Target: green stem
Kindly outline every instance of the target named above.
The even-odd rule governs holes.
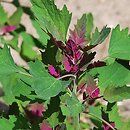
[[[58,79],[58,80],[69,77],[74,77],[75,80],[76,78],[76,76],[72,74],[66,74],[68,75],[64,75],[56,79]]]
[[[77,91],[76,78],[76,76],[72,74],[68,74],[66,75],[65,75],[61,77],[57,78],[58,80],[69,77],[73,77],[74,78],[73,82],[74,81],[73,87],[73,91],[76,95]],[[80,130],[79,119],[79,113],[77,116],[73,117],[73,121],[74,129],[76,130]]]
[[[80,130],[79,119],[79,113],[77,116],[73,117],[74,130]]]
[[[101,118],[91,113],[83,112],[89,115],[98,119],[103,122],[113,130],[117,130],[111,126],[108,122]]]
[[[74,128],[76,130],[80,130],[80,123],[79,114],[77,114],[74,118],[73,116],[73,120]],[[74,81],[73,79],[74,82],[73,87],[73,91],[75,94],[76,96],[77,92],[77,88],[76,79],[76,75]]]

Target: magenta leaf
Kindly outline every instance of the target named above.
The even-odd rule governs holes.
[[[109,127],[111,126],[109,126],[104,123],[102,124],[104,128],[104,130],[113,130]],[[114,122],[110,122],[110,124],[114,129],[115,127],[115,123]]]
[[[44,122],[40,123],[40,130],[52,130],[52,129],[47,121],[42,121]]]
[[[93,52],[91,52],[89,55],[87,52],[85,52],[81,59],[80,64],[79,62],[79,67],[80,69],[90,62],[93,58],[94,60],[94,58],[96,54],[96,52],[91,53]]]
[[[24,108],[24,110],[26,114],[26,115],[28,118],[31,124],[34,124],[37,120],[38,119],[42,117],[44,115],[42,114],[45,110],[45,109],[43,105],[44,104],[34,103],[33,104],[29,104],[28,106]]]
[[[73,73],[77,72],[79,68],[77,64],[81,57],[81,53],[79,49],[75,43],[71,40],[68,40],[66,44],[66,47],[65,52],[66,52],[63,57],[63,63],[64,67],[67,72],[72,72]]]
[[[72,65],[71,67],[72,63],[68,57],[64,54],[63,57],[63,64],[66,71],[69,72],[71,71],[72,67]]]
[[[16,26],[10,25],[6,25],[8,26],[4,26],[2,30],[4,34],[14,31],[16,28]]]
[[[48,68],[49,73],[53,76],[57,78],[60,77],[59,71],[51,65],[49,65]]]
[[[66,46],[66,52],[68,56],[69,54],[69,57],[73,63],[74,64],[77,62],[81,55],[80,51],[78,47],[75,42],[71,41],[73,40],[68,40]]]
[[[87,81],[87,85],[86,92],[89,96],[89,97],[93,99],[93,98],[97,98],[99,96],[100,92],[100,90],[96,84],[96,82],[95,82],[93,77],[91,75],[87,75],[87,79],[88,77]]]
[[[86,23],[87,21],[86,14],[85,14],[77,21],[77,25],[76,23],[74,31],[70,30],[70,38],[68,39],[70,39],[74,42],[75,42],[76,45],[81,45],[85,43],[87,41],[85,37],[86,31]]]
[[[87,69],[90,69],[98,67],[106,66],[106,63],[102,61],[98,61],[100,60],[96,61],[95,62],[88,65]]]
[[[33,104],[29,104],[28,110],[31,111],[31,112],[39,117],[42,117],[43,116],[42,112],[46,111],[45,110],[44,106],[42,105],[44,104],[34,103]]]

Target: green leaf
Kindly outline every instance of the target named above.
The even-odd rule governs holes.
[[[78,115],[79,113],[83,111],[84,107],[83,106],[77,98],[75,94],[73,92],[71,96],[67,94],[66,94],[62,96],[61,97],[61,105],[60,105],[62,113],[64,114],[62,115],[69,116],[73,116],[73,117]]]
[[[123,59],[126,60],[130,60],[130,35],[128,35],[128,28],[126,28],[122,30],[120,30],[120,26],[118,25],[119,26],[115,26],[117,27],[113,29],[112,32],[110,41],[109,50],[109,56],[115,58]]]
[[[116,62],[112,63],[111,65],[97,68],[92,70],[94,74],[94,71],[98,71],[96,72],[99,73],[99,81],[98,85],[100,88],[102,94],[103,94],[105,89],[109,86],[115,87],[118,86],[123,86],[130,83],[130,71],[124,67],[120,64]]]
[[[115,123],[115,127],[118,128],[120,128],[122,125],[122,120],[120,116],[119,115],[117,104],[118,103],[110,104],[108,102],[107,108],[108,106],[107,112],[109,115],[109,121],[110,121]]]
[[[40,28],[40,26],[37,21],[32,20],[32,23],[35,28],[37,33],[38,33],[39,37],[38,40],[43,44],[41,45],[46,46],[49,39],[50,39],[48,35]]]
[[[98,29],[99,28],[96,28],[94,33],[92,34],[92,38],[90,42],[90,45],[94,46],[100,44],[106,39],[110,32],[110,28],[106,28],[108,27],[107,26],[103,27],[103,28],[100,33]]]
[[[129,130],[130,126],[130,120],[125,122],[124,122],[119,130]]]
[[[14,35],[13,39],[12,39],[9,41],[7,41],[8,46],[9,45],[14,49],[19,52],[20,50],[20,48],[18,46],[18,35]]]
[[[40,25],[43,30],[52,34],[52,36],[58,40],[63,41],[65,42],[66,40],[66,36],[67,32],[70,22],[71,18],[71,14],[69,14],[69,11],[68,11],[66,6],[64,6],[62,10],[59,10],[55,4],[54,5],[54,0],[31,0],[32,4],[32,10]]]
[[[86,36],[87,40],[88,40],[92,39],[90,38],[92,30],[93,30],[93,15],[90,13],[89,12],[86,16],[87,21],[86,22]]]
[[[57,45],[56,47],[51,39],[50,42],[49,40],[47,46],[45,50],[42,54],[43,63],[47,65],[49,64],[55,66],[57,65],[57,60],[56,62],[57,58],[56,58],[58,50]],[[61,54],[61,51],[60,54],[58,56],[62,55]],[[60,59],[59,56],[58,59]]]
[[[11,103],[18,100],[14,97],[17,97],[15,96],[20,97],[20,95],[27,96],[32,93],[30,92],[34,90],[33,89],[25,83],[20,80],[21,75],[17,74],[12,74],[8,76],[6,76],[4,75],[0,77],[0,79],[2,86],[3,89],[5,94],[4,97],[3,96],[5,102],[9,104],[13,104]]]
[[[55,112],[46,120],[48,120],[51,127],[53,128],[59,124],[59,122],[58,118],[59,112]]]
[[[73,123],[71,120],[67,120],[67,118],[65,119],[66,129],[69,130],[74,130]]]
[[[57,79],[52,76],[46,71],[44,65],[39,61],[34,62],[36,63],[31,62],[29,63],[30,69],[30,73],[32,74],[33,82],[32,87],[35,91],[38,97],[42,99],[46,100],[57,95],[58,94],[63,91],[65,91],[65,89],[71,81],[62,81]]]
[[[14,130],[29,130],[29,126],[28,119],[25,117],[27,116],[25,116],[21,114],[20,114],[17,119],[15,123],[15,125]]]
[[[102,124],[102,123],[100,119],[102,119],[102,114],[101,109],[102,111],[101,106],[93,107],[95,106],[89,106],[89,114],[87,115],[91,114],[91,118],[90,118],[93,123],[97,126],[99,127],[100,126],[101,128]],[[94,116],[93,117],[93,115],[94,115]]]
[[[8,24],[17,26],[17,24],[18,26],[21,20],[21,17],[23,13],[23,11],[21,7],[17,8],[17,9],[11,17],[9,18],[8,23]]]
[[[4,25],[7,21],[8,17],[7,19],[7,14],[4,10],[4,9],[0,3],[0,25]]]
[[[7,46],[6,44],[3,49],[0,49],[0,75],[8,75],[14,73],[19,72],[19,69],[15,64],[11,56],[10,51]]]
[[[15,116],[10,116],[10,118],[9,119],[1,118],[0,121],[0,130],[5,130],[6,127],[6,130],[13,130],[13,129],[15,125],[14,123],[16,120]]]
[[[77,44],[82,44],[86,42],[86,45],[90,39],[91,32],[93,28],[93,19],[92,14],[88,13],[90,14],[83,14],[81,18],[77,20],[77,25],[76,23],[75,27],[73,31],[71,29],[70,32],[70,39],[74,41],[76,45]]]
[[[34,50],[35,44],[34,40],[33,42],[33,37],[31,35],[24,32],[22,34],[21,32],[22,39],[23,37],[23,42],[21,48],[21,52],[22,56],[30,60],[33,60],[37,58],[38,56],[37,52]]]
[[[100,106],[98,107],[89,106],[89,113],[91,113],[100,118],[102,118],[101,107]]]
[[[109,86],[105,89],[104,94],[105,99],[109,101],[110,102],[121,101],[126,99],[130,99],[130,87],[125,86],[121,87],[115,87]]]

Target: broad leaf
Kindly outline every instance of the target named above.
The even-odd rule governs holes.
[[[32,23],[35,28],[37,33],[39,36],[38,40],[41,42],[43,46],[46,46],[47,44],[48,39],[49,41],[49,37],[40,27],[40,26],[37,21],[32,20]]]
[[[92,70],[92,73],[98,73],[99,75],[99,81],[98,85],[100,89],[102,94],[103,94],[104,90],[109,86],[115,87],[118,86],[123,86],[130,83],[130,71],[124,67],[120,64],[116,62],[114,62],[114,63],[108,66],[96,68]]]
[[[14,49],[19,52],[20,50],[20,48],[18,46],[18,35],[17,34],[15,35],[14,36],[11,40],[7,41],[5,42],[12,47]]]
[[[16,121],[15,122],[15,128],[14,126],[13,130],[28,130],[30,127],[28,121],[29,120],[25,117],[24,116],[22,113],[20,114],[19,115]]]
[[[0,49],[0,75],[8,75],[12,73],[15,73],[19,71],[18,67],[16,66],[11,56],[10,51],[7,46],[6,44],[3,49]]]
[[[10,118],[9,119],[1,118],[0,121],[0,130],[5,130],[6,127],[6,130],[13,130],[13,129],[15,125],[14,123],[16,120],[15,116],[10,116]]]
[[[12,74],[8,76],[2,75],[4,76],[0,76],[0,79],[4,93],[5,93],[4,97],[3,97],[5,102],[9,104],[12,104],[12,102],[17,101],[15,97],[18,96],[16,97],[20,97],[20,95],[27,96],[32,93],[30,92],[34,90],[29,86],[20,80],[20,76],[22,75],[16,74]]]
[[[36,63],[31,62],[29,63],[30,69],[30,73],[32,74],[33,82],[32,87],[35,91],[38,97],[42,99],[46,100],[57,95],[58,94],[62,91],[65,91],[65,89],[70,82],[71,81],[62,81],[57,79],[52,76],[46,71],[44,65],[39,61],[34,62]]]
[[[128,35],[128,28],[126,28],[122,30],[120,30],[120,26],[118,25],[119,26],[115,26],[117,27],[113,29],[112,32],[110,41],[109,50],[109,56],[115,58],[123,59],[126,60],[130,60],[130,35]]]
[[[116,103],[112,104],[110,104],[108,103],[107,107],[107,111],[106,112],[108,113],[109,117],[109,121],[114,122],[115,123],[115,127],[118,128],[120,128],[122,125],[122,120],[120,116],[119,115],[118,108]]]
[[[127,122],[124,122],[119,130],[129,130],[130,126],[130,121],[125,121]]]
[[[106,39],[110,32],[110,27],[109,29],[106,25],[104,28],[103,26],[103,29],[99,32],[98,28],[96,28],[94,33],[92,34],[92,38],[90,42],[90,45],[94,46],[100,44]]]
[[[36,51],[35,49],[34,51],[35,43],[33,40],[33,37],[29,34],[23,32],[22,34],[21,32],[22,39],[23,37],[23,42],[21,48],[21,52],[22,56],[30,60],[33,60],[37,58],[38,56],[37,52]]]
[[[70,38],[70,39],[74,41],[76,43],[74,44],[81,45],[87,41],[88,40],[90,40],[90,36],[93,26],[93,19],[92,14],[88,13],[90,14],[83,14],[83,16],[78,20],[77,21],[77,25],[76,23],[74,31],[70,31],[70,35],[71,33]]]
[[[87,40],[91,40],[90,36],[91,38],[91,33],[93,29],[93,17],[91,13],[90,13],[86,15],[87,22],[86,23],[86,36]]]
[[[55,4],[54,5],[54,0],[31,0],[32,2],[32,10],[40,25],[43,30],[52,34],[52,36],[58,40],[63,41],[65,42],[66,40],[66,36],[69,24],[70,24],[71,16],[71,15],[67,9],[65,5],[62,10],[59,10]]]
[[[4,25],[7,21],[8,17],[7,19],[7,14],[4,10],[4,9],[0,3],[0,25]]]
[[[89,114],[92,115],[90,118],[91,120],[96,126],[101,127],[102,127],[102,123],[100,119],[102,119],[102,114],[101,109],[102,111],[101,106],[93,107],[95,106],[89,106]],[[93,116],[93,115],[94,115],[95,116]]]
[[[130,99],[130,87],[125,86],[121,87],[116,87],[108,86],[105,90],[103,96],[104,94],[105,99],[109,101],[110,102],[114,102],[121,101],[126,99]]]
[[[17,8],[16,12],[14,12],[14,14],[9,18],[8,23],[8,24],[17,26],[17,24],[18,26],[21,20],[21,17],[23,13],[23,12],[22,8]]]
[[[59,112],[54,112],[48,119],[48,121],[51,127],[53,128],[59,124],[59,118],[58,120]]]
[[[83,111],[84,107],[83,106],[77,98],[75,94],[73,92],[71,97],[69,94],[64,94],[66,95],[61,96],[61,104],[60,108],[61,106],[61,110],[63,114],[63,115],[68,116],[73,116],[73,117],[78,115],[79,113]]]

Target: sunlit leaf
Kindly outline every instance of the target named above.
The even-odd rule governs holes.
[[[54,0],[36,0],[38,1],[34,0],[30,0],[32,1],[32,10],[34,13],[34,14],[38,21],[42,29],[46,31],[47,32],[51,33],[55,39],[56,38],[57,40],[64,41],[65,43],[66,39],[66,36],[69,24],[70,24],[71,16],[71,15],[67,9],[67,8],[65,5],[62,10],[59,10],[55,4],[54,5]]]
[[[11,17],[9,18],[8,23],[8,24],[17,26],[20,22],[21,21],[21,17],[23,13],[22,7],[21,9],[20,7],[18,8],[17,9]]]
[[[68,116],[73,116],[73,117],[78,115],[78,114],[84,110],[84,107],[83,106],[79,101],[74,93],[73,92],[72,96],[71,96],[67,94],[63,95],[61,98],[61,110],[63,114],[63,115]]]
[[[102,43],[106,38],[109,34],[110,32],[110,28],[109,28],[106,26],[104,27],[103,28],[100,32],[98,29],[99,28],[96,28],[94,33],[92,34],[92,38],[90,42],[90,45],[94,45],[94,46]]]
[[[115,87],[118,86],[123,86],[130,83],[130,71],[124,67],[120,64],[116,62],[112,63],[111,65],[102,67],[96,68],[92,70],[92,73],[94,73],[94,72],[99,74],[99,81],[98,85],[101,91],[101,93],[103,93],[105,89],[109,86]]]
[[[62,81],[55,78],[48,73],[44,66],[40,61],[37,61],[35,62],[34,63],[32,62],[29,63],[30,69],[30,73],[32,74],[33,82],[32,87],[35,91],[38,97],[42,99],[46,100],[50,98],[55,96],[62,91],[65,91],[65,89],[70,82],[71,81]]]
[[[120,26],[119,25],[115,27],[112,31],[110,42],[109,47],[109,56],[115,58],[123,59],[126,60],[130,60],[130,35],[128,33],[128,28],[126,28],[122,30],[120,30]]]
[[[117,87],[113,86],[115,87],[109,86],[105,89],[103,96],[104,94],[105,99],[109,101],[110,102],[121,101],[126,99],[130,99],[130,87],[124,86],[120,87]]]
[[[14,123],[16,120],[15,116],[10,116],[10,118],[9,119],[3,118],[0,119],[0,130],[4,130],[6,127],[6,130],[12,130],[14,128],[15,124]]]
[[[4,25],[7,21],[7,14],[1,4],[0,5],[0,25]]]

